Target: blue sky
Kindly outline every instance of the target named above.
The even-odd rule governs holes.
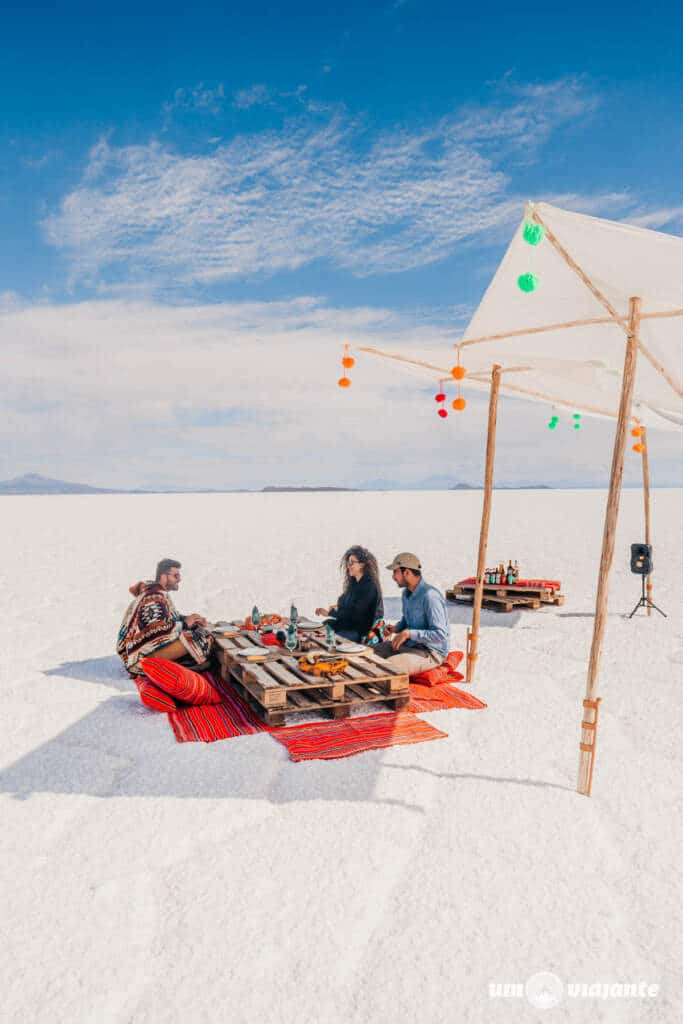
[[[489,4],[458,10],[452,4],[398,1],[373,5],[351,3],[327,12],[318,6],[119,4],[108,9],[78,4],[13,11],[5,18],[0,73],[4,100],[0,122],[0,296],[7,361],[2,477],[32,470],[112,486],[260,486],[271,482],[355,483],[382,477],[407,483],[435,474],[475,480],[481,469],[483,402],[473,401],[457,459],[421,388],[370,375],[343,409],[334,389],[342,340],[398,347],[446,342],[468,321],[529,198],[682,234],[683,78],[680,68],[683,17],[674,4],[624,9],[575,4],[569,9]],[[544,412],[509,402],[518,425],[515,441],[501,441],[498,472],[504,481],[602,482],[612,435],[608,424],[595,424],[592,444],[565,449],[538,431]],[[652,464],[662,483],[682,482],[678,439],[665,436]],[[518,434],[532,433],[539,457],[532,467],[521,453]],[[338,447],[334,471],[320,452]]]

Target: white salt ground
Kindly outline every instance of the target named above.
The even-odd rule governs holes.
[[[639,595],[639,580],[628,572],[628,544],[643,538],[641,493],[627,490],[623,495],[599,692],[603,698],[594,794],[589,800],[575,794],[580,716],[591,632],[605,493],[596,491],[495,493],[489,552],[492,559],[518,558],[525,574],[562,577],[565,607],[508,615],[484,612],[478,678],[471,690],[489,703],[487,711],[456,710],[424,716],[449,734],[447,740],[374,752],[335,762],[290,763],[284,749],[265,734],[208,745],[177,744],[164,717],[143,709],[112,648],[130,583],[150,575],[158,556],[176,556],[184,562],[179,607],[221,619],[243,614],[257,601],[262,610],[284,610],[293,596],[303,614],[338,595],[337,561],[348,543],[365,543],[385,565],[398,549],[417,550],[429,581],[443,588],[474,570],[481,493],[48,497],[3,499],[1,634],[4,720],[2,752],[2,1014],[7,1021],[142,1024],[146,1022],[424,1022],[571,1021],[676,1022],[682,1019],[680,826],[682,637],[681,610],[683,492],[654,491],[655,599],[670,616],[625,618]],[[537,972],[551,972],[564,983],[659,985],[656,996],[593,998],[563,995],[555,1010],[536,1007],[522,994],[492,995],[490,985],[522,985]],[[452,647],[463,648],[469,612],[452,608]],[[384,573],[388,615],[397,613],[397,593]]]

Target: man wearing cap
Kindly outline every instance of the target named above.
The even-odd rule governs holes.
[[[387,567],[392,573],[394,581],[402,590],[402,615],[396,625],[386,625],[385,636],[391,637],[375,648],[375,653],[392,661],[393,665],[410,675],[430,670],[443,662],[449,650],[450,634],[446,601],[438,590],[423,580],[420,559],[411,552],[401,552]]]

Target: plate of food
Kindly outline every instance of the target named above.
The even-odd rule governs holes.
[[[264,647],[254,646],[249,646],[240,649],[234,652],[237,657],[250,659],[261,658],[266,659],[268,656],[268,652]]]

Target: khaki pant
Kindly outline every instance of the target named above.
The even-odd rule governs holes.
[[[409,675],[415,675],[419,673],[428,671],[442,664],[444,657],[424,646],[414,647],[401,646],[397,652],[393,652],[390,639],[383,642],[374,648],[374,653],[390,662],[392,666]]]
[[[160,658],[174,661],[179,660],[188,655],[188,651],[184,644],[178,638],[170,643],[162,647],[158,648],[153,652],[153,656]]]

